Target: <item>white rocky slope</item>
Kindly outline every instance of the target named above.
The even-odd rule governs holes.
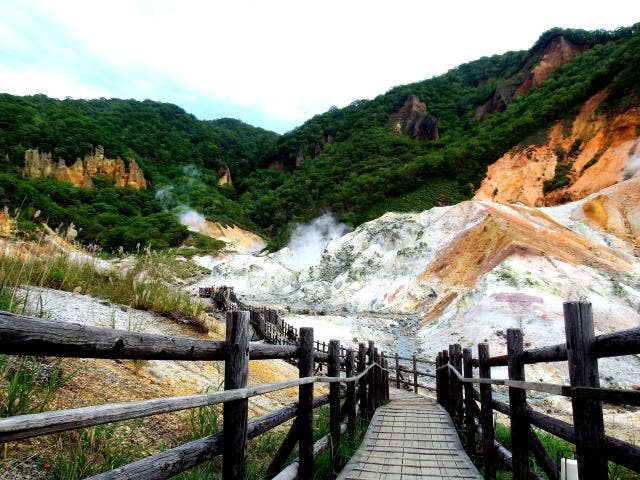
[[[213,265],[211,277],[202,283],[233,285],[241,296],[250,301],[275,304],[329,314],[307,318],[306,322],[316,326],[329,322],[323,330],[333,332],[344,341],[362,340],[363,321],[376,331],[392,351],[398,343],[421,350],[430,357],[450,343],[460,342],[469,347],[487,339],[494,353],[504,352],[504,332],[511,327],[522,327],[527,347],[558,343],[565,337],[561,303],[568,299],[589,299],[593,305],[597,331],[606,332],[640,325],[640,261],[638,257],[640,178],[635,178],[606,189],[580,201],[560,207],[544,209],[479,201],[470,201],[417,213],[388,213],[329,243],[320,260],[300,273],[288,268],[290,251],[285,250],[269,255],[232,255]],[[623,383],[637,383],[640,362],[636,357],[618,360],[604,360],[601,366],[602,375]],[[566,371],[544,367],[533,371],[534,378],[565,377]],[[293,317],[297,324],[305,324],[305,319]]]

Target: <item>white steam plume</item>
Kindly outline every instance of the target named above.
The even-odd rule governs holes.
[[[173,193],[174,187],[172,186],[168,186],[160,189],[156,192],[155,197],[165,210],[174,212],[179,222],[190,230],[201,233],[205,233],[206,229],[206,221],[204,216],[187,205],[179,201]]]
[[[288,262],[290,267],[296,270],[302,270],[312,265],[318,261],[327,245],[330,241],[343,235],[346,230],[346,226],[338,222],[332,214],[326,213],[306,224],[297,225],[293,231],[287,247],[291,250],[292,255]]]
[[[635,176],[640,169],[640,141],[637,141],[633,147],[630,152],[630,157],[626,163],[623,173],[623,179],[626,180],[631,178]]]

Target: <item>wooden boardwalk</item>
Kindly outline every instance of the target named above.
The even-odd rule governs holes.
[[[371,480],[465,479],[481,479],[482,477],[465,452],[450,418],[446,412],[434,399],[397,389],[391,389],[390,394],[391,402],[377,409],[362,444],[340,474],[338,480],[366,479]]]

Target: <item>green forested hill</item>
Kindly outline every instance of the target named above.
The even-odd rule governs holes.
[[[417,210],[468,199],[489,165],[509,149],[560,120],[572,118],[581,104],[596,91],[608,86],[609,96],[602,108],[613,110],[640,104],[640,33],[637,25],[611,32],[555,29],[544,33],[530,50],[486,57],[460,66],[438,77],[397,87],[371,100],[359,100],[342,109],[335,107],[282,136],[230,119],[201,121],[174,105],[159,102],[109,99],[87,100],[56,100],[40,95],[25,97],[0,95],[0,173],[0,205],[21,208],[23,223],[28,224],[37,210],[53,224],[72,222],[82,228],[80,236],[83,241],[96,241],[109,250],[121,245],[130,249],[138,243],[160,247],[178,244],[187,233],[153,196],[158,189],[172,185],[169,207],[187,203],[209,217],[260,231],[282,243],[292,223],[308,220],[329,209],[342,220],[354,226],[390,210]],[[102,179],[91,192],[47,179],[27,179],[17,174],[27,148],[36,148],[72,162],[98,145],[104,145],[107,157],[136,158],[149,182],[149,192],[115,188]],[[506,108],[478,120],[475,112],[501,89],[521,83],[549,44],[559,36],[586,50],[527,93],[516,96]],[[390,121],[409,95],[417,95],[438,120],[439,140],[415,140],[393,131]],[[235,187],[217,187],[217,169],[224,164],[230,167]],[[294,167],[299,151],[306,157],[301,166]]]
[[[372,100],[357,101],[342,109],[333,109],[312,119],[293,131],[278,138],[275,148],[262,158],[261,165],[279,162],[289,167],[282,172],[257,170],[243,182],[243,200],[251,216],[261,227],[269,229],[275,236],[286,235],[287,226],[293,221],[306,221],[325,209],[337,212],[340,218],[352,224],[358,224],[390,210],[415,210],[456,202],[468,197],[481,180],[488,165],[526,138],[564,118],[572,118],[581,104],[592,94],[606,86],[610,86],[610,94],[604,108],[625,108],[632,104],[640,104],[638,93],[640,82],[640,32],[637,25],[610,32],[554,29],[542,35],[531,50],[482,58],[425,81],[397,87]],[[474,118],[477,108],[491,98],[499,85],[520,82],[548,44],[560,35],[587,50],[556,71],[538,87],[525,94],[517,96],[507,108],[480,121]],[[389,125],[391,115],[401,107],[404,99],[414,93],[428,105],[429,111],[439,119],[440,141],[415,140],[393,133]],[[314,149],[329,134],[336,142],[326,146],[320,157],[313,158]],[[300,168],[291,169],[299,148],[307,158]]]
[[[153,196],[158,189],[169,185],[173,186],[170,203],[191,205],[212,218],[257,229],[235,200],[234,188],[217,186],[217,168],[228,164],[233,178],[248,175],[255,167],[260,153],[274,144],[277,134],[229,118],[208,122],[199,120],[175,105],[160,102],[110,99],[84,100],[58,100],[39,95],[24,98],[0,93],[0,204],[19,210],[22,224],[28,227],[36,211],[53,226],[72,222],[80,229],[79,238],[86,242],[95,242],[110,251],[122,246],[128,250],[148,243],[159,248],[177,244],[186,237],[186,231],[171,214],[163,214],[163,206]],[[88,153],[97,145],[104,146],[106,157],[133,158],[139,163],[148,182],[149,191],[137,191],[112,187],[107,180],[98,181],[94,190],[79,189],[52,179],[31,179],[20,176],[17,170],[24,165],[24,153],[29,147],[52,153],[55,159],[65,159],[69,164]]]

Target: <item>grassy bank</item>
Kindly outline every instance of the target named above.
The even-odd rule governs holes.
[[[572,444],[556,436],[544,431],[534,428],[534,430],[540,441],[551,458],[555,461],[562,457],[575,458],[575,446]],[[609,480],[640,480],[640,475],[609,461]],[[509,427],[500,423],[496,423],[495,430],[496,440],[501,443],[504,447],[511,451],[511,432]],[[544,478],[548,478],[532,456],[530,460],[532,471]],[[510,471],[501,470],[497,472],[497,480],[510,480],[512,476]]]
[[[48,254],[41,243],[31,248],[35,251],[43,250],[40,254],[24,253],[6,249],[0,253],[0,309],[21,313],[25,313],[29,286],[45,287],[86,294],[116,303],[173,317],[177,316],[197,319],[203,312],[202,304],[177,288],[167,283],[169,272],[176,265],[168,264],[169,260],[152,251],[137,256],[134,265],[124,271],[106,267],[90,257],[78,256],[74,257],[70,254]]]

